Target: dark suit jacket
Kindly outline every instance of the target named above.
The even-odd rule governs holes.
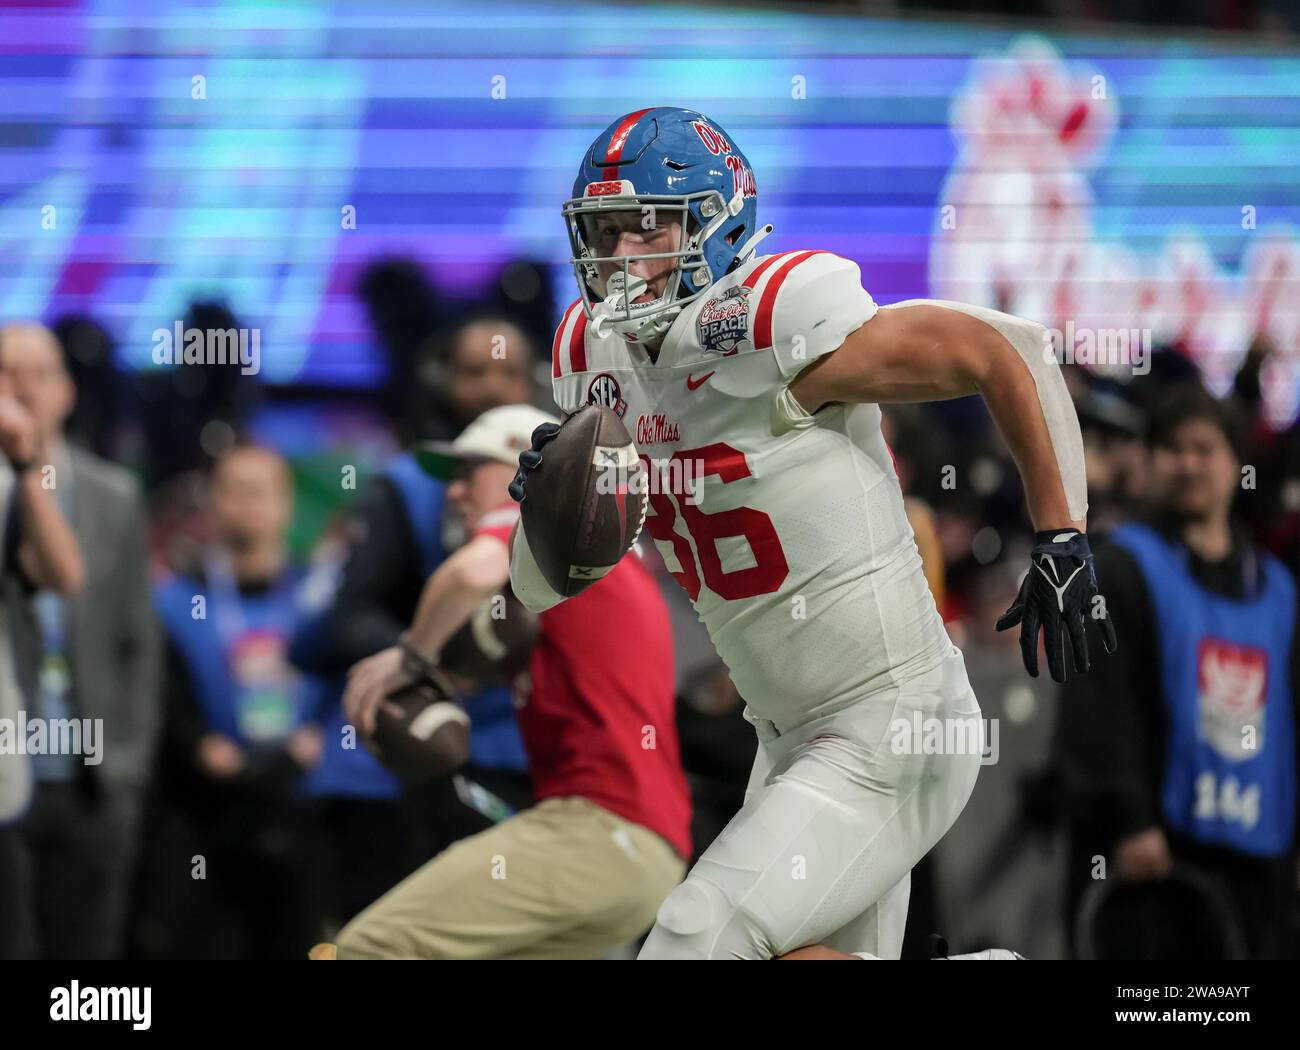
[[[103,719],[103,763],[89,768],[97,782],[104,787],[144,788],[150,774],[161,723],[159,693],[161,638],[152,607],[147,516],[138,482],[128,472],[81,449],[71,448],[72,525],[81,548],[86,571],[86,587],[68,602],[68,638],[73,687],[72,703],[77,717]],[[9,592],[17,677],[33,710],[41,650],[40,632],[28,593],[14,589]]]

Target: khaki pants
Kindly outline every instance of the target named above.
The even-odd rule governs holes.
[[[338,959],[409,958],[596,958],[645,932],[653,924],[658,906],[684,876],[684,862],[660,836],[581,797],[551,798],[502,823],[459,842],[432,859],[352,920],[338,936]]]

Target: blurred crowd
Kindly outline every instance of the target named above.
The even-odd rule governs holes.
[[[549,268],[521,258],[475,302],[452,302],[409,260],[377,262],[358,285],[389,377],[378,392],[269,387],[227,365],[180,365],[132,375],[117,370],[112,335],[89,317],[0,327],[0,434],[6,514],[0,718],[102,720],[102,762],[42,753],[0,779],[0,958],[296,958],[444,847],[529,806],[532,788],[508,688],[497,686],[463,698],[472,723],[470,762],[453,778],[404,783],[358,745],[340,707],[343,677],[355,662],[394,645],[413,616],[424,580],[463,539],[436,483],[403,450],[419,438],[452,438],[489,407],[529,402],[549,408],[549,350],[555,320]],[[1259,597],[1264,621],[1292,625],[1270,664],[1268,747],[1279,794],[1295,788],[1294,574],[1300,563],[1300,426],[1270,432],[1259,411],[1259,370],[1273,348],[1257,345],[1225,400],[1209,397],[1179,346],[1158,347],[1148,374],[1127,377],[1068,370],[1084,434],[1098,571],[1122,640],[1115,664],[1061,688],[1023,676],[1016,638],[991,626],[1014,596],[1032,541],[1016,470],[978,399],[889,409],[885,424],[935,595],[986,712],[1006,727],[998,761],[985,769],[968,814],[915,877],[907,952],[923,952],[924,935],[945,928],[972,942],[1084,955],[1294,955],[1297,877],[1294,826],[1226,841],[1179,824],[1168,794],[1180,767],[1180,683],[1160,678],[1163,610],[1176,591],[1154,559],[1187,566],[1187,605],[1206,587],[1239,604]],[[700,853],[741,804],[756,743],[738,696],[687,600],[653,553],[647,553],[672,612],[681,751],[693,802],[693,848]],[[290,541],[304,477],[258,420],[282,403],[350,405],[391,432],[340,485],[308,551]],[[241,324],[226,303],[193,304],[184,327],[213,330]],[[1222,715],[1233,732],[1259,715],[1234,709],[1241,690],[1230,683]],[[58,517],[72,530],[75,547],[44,526]]]

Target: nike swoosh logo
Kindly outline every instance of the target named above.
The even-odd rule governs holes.
[[[1081,565],[1073,571],[1063,584],[1057,586],[1058,573],[1056,564],[1045,556],[1036,566],[1055,592],[1058,602],[1058,611],[1064,613],[1063,602],[1063,595],[1075,577],[1086,567]],[[1051,576],[1046,572],[1045,567],[1053,569]]]
[[[712,370],[701,377],[697,380],[692,375],[688,374],[686,382],[688,389],[692,391],[696,389],[708,380],[711,376],[715,374],[716,370]]]

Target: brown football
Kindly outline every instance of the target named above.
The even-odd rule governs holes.
[[[373,743],[380,762],[405,779],[418,780],[451,774],[468,760],[470,721],[464,711],[451,698],[451,694],[426,684],[405,687],[389,696],[377,712]]]
[[[574,596],[605,576],[631,548],[644,523],[646,511],[646,479],[633,442],[621,419],[605,406],[587,405],[564,421],[557,435],[542,448],[541,463],[529,474],[521,507],[522,527],[535,560],[553,591],[568,597]]]

